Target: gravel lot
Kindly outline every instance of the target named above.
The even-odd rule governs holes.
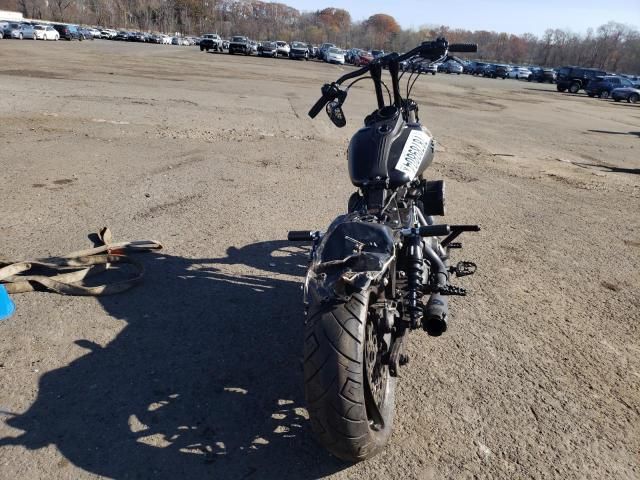
[[[2,173],[0,255],[15,260],[61,254],[91,246],[87,235],[109,225],[117,240],[156,239],[165,244],[162,254],[141,256],[147,268],[144,285],[124,294],[96,299],[34,293],[15,296],[17,314],[0,324],[0,479],[176,478],[257,479],[410,479],[479,478],[640,479],[640,107],[556,92],[553,85],[443,75],[424,77],[416,89],[422,118],[440,142],[432,177],[447,179],[449,222],[481,223],[482,233],[468,236],[460,258],[477,261],[479,273],[462,282],[473,294],[453,300],[451,329],[439,340],[417,332],[409,337],[410,364],[401,371],[395,429],[389,448],[376,458],[358,465],[343,464],[320,449],[311,437],[302,395],[302,282],[306,251],[283,242],[289,229],[323,228],[344,209],[351,190],[345,158],[348,139],[374,104],[369,84],[358,83],[345,108],[349,124],[337,131],[324,116],[313,122],[305,115],[324,82],[337,78],[344,68],[322,64],[201,53],[195,48],[94,41],[81,43],[0,41],[0,169]]]

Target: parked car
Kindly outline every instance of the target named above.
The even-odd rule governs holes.
[[[589,97],[597,96],[601,98],[609,98],[609,97],[614,89],[623,87],[632,88],[634,87],[632,81],[624,77],[618,76],[605,76],[591,80],[585,88],[585,91]]]
[[[93,32],[89,29],[83,28],[78,28],[78,31],[80,35],[81,35],[83,40],[94,40]]]
[[[290,45],[283,41],[276,41],[277,47],[277,56],[283,56],[288,57],[290,52]]]
[[[589,82],[599,77],[607,75],[605,71],[597,69],[577,67],[573,66],[564,66],[558,70],[556,79],[557,89],[560,92],[568,91],[574,94],[588,86]]]
[[[384,56],[385,54],[384,50],[372,50],[371,53],[374,58],[374,59],[380,57],[380,56]]]
[[[147,42],[148,37],[145,33],[139,32],[134,32],[134,34],[129,37],[129,40],[132,41],[144,43]]]
[[[640,100],[640,88],[630,87],[621,87],[619,88],[615,88],[611,93],[611,97],[614,101],[618,102],[621,100],[625,100],[629,103],[638,103]]]
[[[477,62],[473,61],[469,61],[463,64],[463,73],[468,74],[473,74],[477,64]]]
[[[162,44],[164,45],[168,45],[172,44],[172,37],[168,35],[164,34],[162,36]]]
[[[114,39],[118,33],[117,31],[110,29],[105,29],[100,32],[100,38],[105,39]]]
[[[223,52],[223,41],[221,37],[217,34],[213,33],[203,34],[199,44],[201,51],[205,51],[213,50],[217,52]]]
[[[357,55],[354,60],[354,65],[360,67],[368,65],[374,58],[371,52],[365,51],[363,50],[359,50]]]
[[[228,51],[229,54],[241,53],[246,55],[250,55],[252,51],[250,44],[250,40],[244,36],[233,36],[229,44]]]
[[[277,46],[276,42],[272,41],[267,41],[262,43],[258,50],[258,54],[259,56],[275,58],[277,54]]]
[[[327,61],[326,59],[326,55],[327,51],[331,48],[336,48],[335,44],[329,43],[323,43],[320,48],[319,51],[318,58],[322,60]]]
[[[344,51],[336,47],[332,47],[327,50],[326,55],[326,62],[340,64],[345,65],[345,60]]]
[[[495,65],[491,65],[491,67],[485,70],[485,76],[489,76],[492,78],[497,78],[506,79],[511,69],[511,67],[507,65],[501,64],[497,64]],[[488,71],[489,75],[486,74]]]
[[[510,72],[509,70],[508,76],[509,78],[518,80],[521,79],[528,79],[532,73],[528,68],[524,67],[513,67]]]
[[[423,61],[419,60],[414,60],[412,61],[402,62],[401,67],[403,71],[407,71],[412,73],[416,73],[423,74],[430,73],[435,76],[437,72],[437,66],[428,62]]]
[[[290,45],[289,58],[294,59],[300,59],[309,60],[309,53],[308,46],[302,42],[295,41]]]
[[[93,38],[100,38],[101,33],[100,30],[90,27],[85,30],[88,30],[90,32]]]
[[[119,31],[114,38],[114,40],[119,41],[127,41],[129,37],[129,32],[125,31]]]
[[[53,27],[49,25],[35,25],[34,30],[35,38],[41,40],[52,40],[56,41],[60,38],[60,34]]]
[[[531,71],[531,75],[526,79],[529,81],[536,81],[540,83],[548,82],[551,83],[555,83],[556,79],[556,74],[555,70],[548,68],[536,68]]]
[[[350,64],[354,64],[355,60],[356,57],[360,49],[356,48],[351,48],[345,51],[345,62]]]
[[[487,64],[482,71],[481,75],[484,77],[493,78],[494,78],[497,65],[493,64]]]
[[[459,62],[452,60],[451,60],[442,64],[442,71],[449,74],[455,74],[459,75],[464,72],[463,71],[463,67]]]
[[[54,24],[53,26],[58,32],[60,36],[60,39],[69,40],[67,41],[76,40],[82,41],[83,39],[78,29],[77,25],[72,25]]]
[[[10,31],[10,38],[17,39],[35,39],[35,33],[34,26],[30,24],[26,23],[20,23],[17,28],[12,28]]]
[[[475,63],[471,72],[471,74],[479,76],[483,76],[484,74],[485,69],[489,66],[489,64],[482,62],[475,62]]]
[[[309,52],[310,59],[311,58],[317,58],[318,52],[318,47],[309,44],[307,45]]]

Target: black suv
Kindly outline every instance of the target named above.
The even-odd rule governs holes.
[[[558,70],[556,82],[558,91],[563,92],[567,90],[571,93],[576,93],[581,89],[585,88],[590,82],[598,77],[605,76],[606,72],[601,70],[571,66],[565,66]]]
[[[551,83],[555,83],[556,79],[556,72],[552,69],[544,68],[538,68],[531,69],[531,75],[527,79],[529,82],[536,81],[540,83],[547,82]]]
[[[75,25],[70,25],[54,24],[53,26],[58,32],[60,36],[60,39],[70,40],[78,40],[82,41],[84,38],[82,34],[80,33],[79,28]]]

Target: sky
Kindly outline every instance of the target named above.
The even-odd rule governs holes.
[[[418,28],[424,25],[446,25],[453,28],[462,28],[472,30],[491,30],[519,34],[530,32],[539,36],[548,28],[557,28],[568,29],[576,33],[584,33],[590,27],[594,29],[611,20],[640,28],[640,0],[581,0],[577,2],[564,0],[461,0],[457,1],[407,0],[279,0],[301,11],[313,11],[331,6],[348,10],[351,14],[353,20],[363,20],[376,13],[385,13],[393,16],[403,28]]]

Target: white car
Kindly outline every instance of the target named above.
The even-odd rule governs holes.
[[[164,34],[160,36],[162,37],[162,39],[161,43],[164,45],[171,45],[172,43],[172,37],[168,35]]]
[[[60,35],[52,26],[48,25],[34,25],[34,31],[35,39],[42,40],[52,40],[56,41],[59,40]]]
[[[344,65],[345,63],[345,55],[343,50],[336,48],[329,48],[326,53],[326,62],[330,63],[334,63]]]
[[[11,38],[23,40],[21,39],[35,39],[35,31],[32,24],[20,24],[18,27],[11,30]]]
[[[276,41],[277,48],[276,51],[276,56],[284,56],[288,57],[290,52],[290,47],[286,42],[282,41]]]
[[[105,39],[114,39],[118,32],[114,30],[110,29],[105,29],[100,32],[100,38]]]
[[[528,78],[532,73],[530,70],[524,67],[515,67],[510,71],[507,73],[508,78],[517,79],[528,79]]]

